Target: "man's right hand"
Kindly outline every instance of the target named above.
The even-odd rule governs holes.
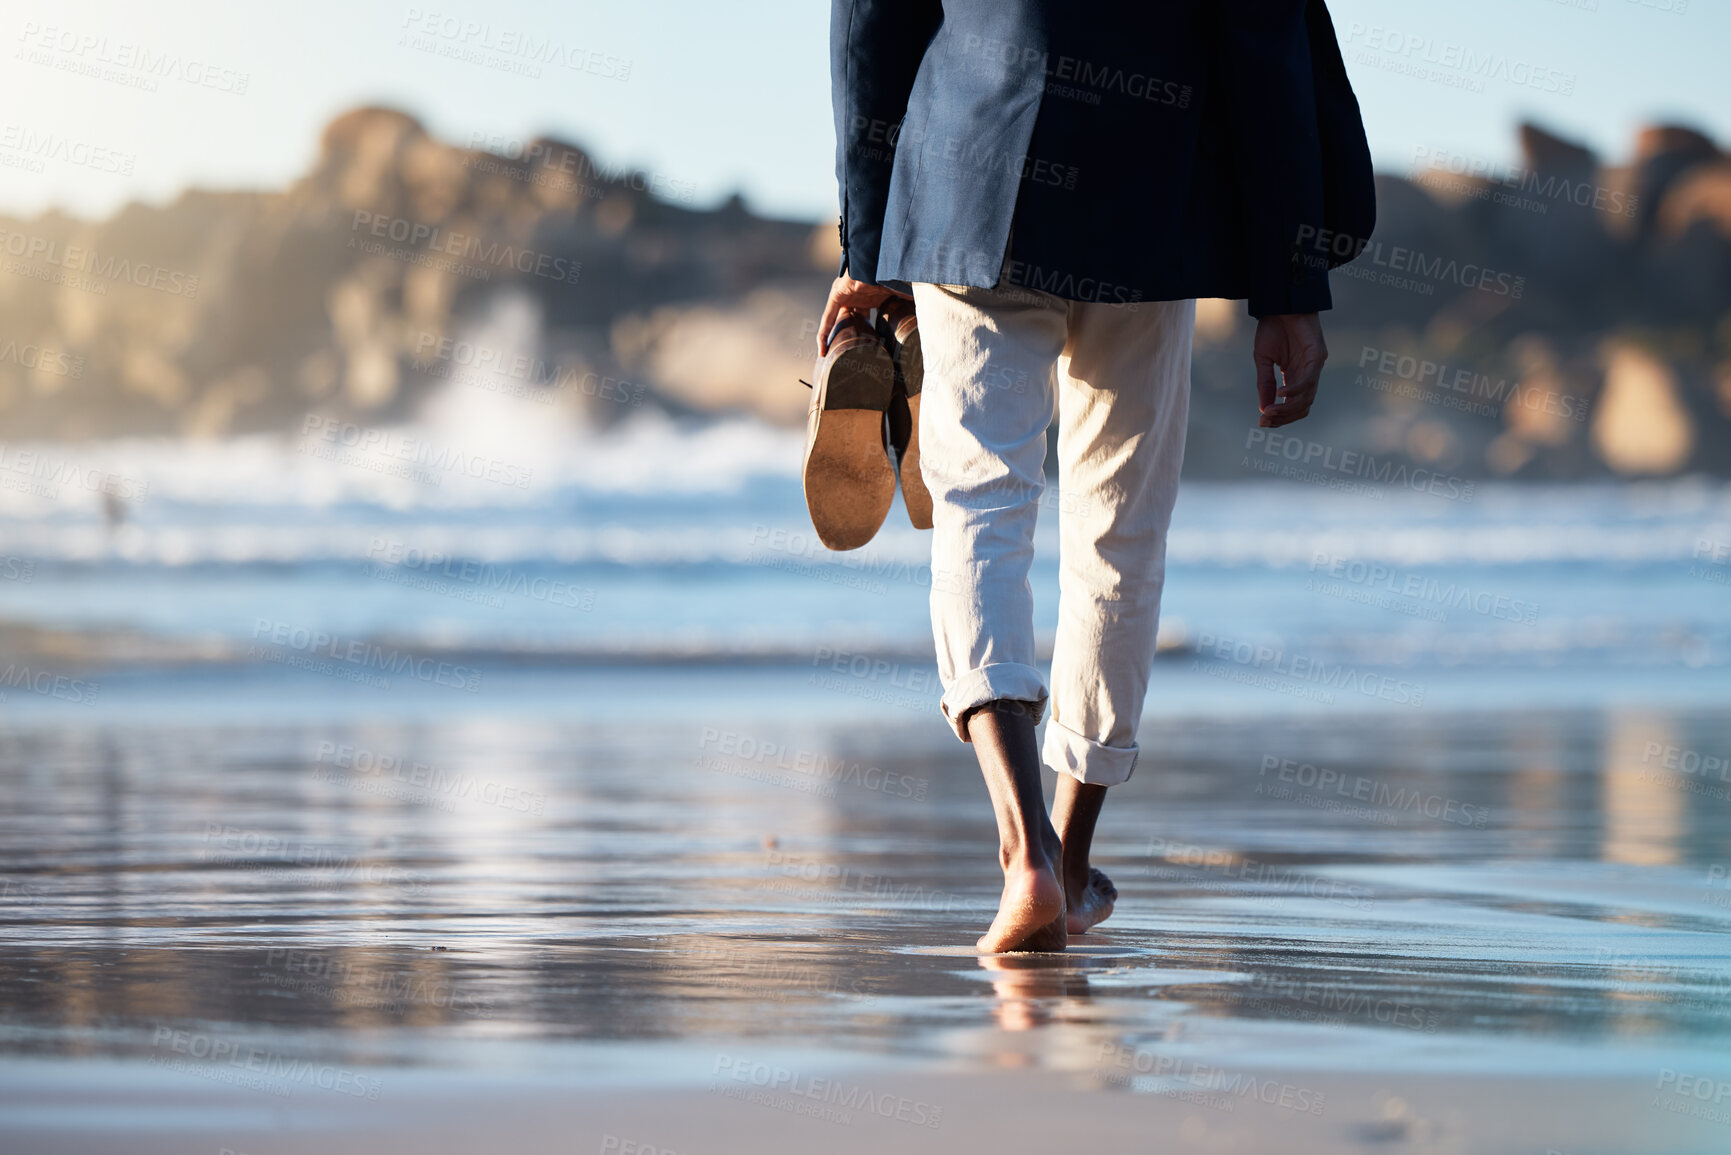
[[[881,305],[893,296],[907,296],[881,286],[859,281],[843,273],[833,282],[819,326],[817,341],[820,356],[826,355],[831,331],[844,314],[857,311],[866,312]]]
[[[1266,315],[1259,320],[1253,344],[1253,359],[1256,367],[1260,414],[1259,427],[1272,428],[1298,421],[1307,415],[1315,399],[1327,350],[1318,313]],[[1275,368],[1280,368],[1281,380],[1277,387]]]

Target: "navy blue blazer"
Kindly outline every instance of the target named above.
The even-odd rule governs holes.
[[[898,286],[919,282],[993,287],[1004,281],[1073,299],[1115,302],[1203,297],[1247,298],[1254,316],[1329,309],[1328,269],[1359,254],[1374,223],[1374,187],[1364,128],[1325,5],[1313,0],[832,0],[831,56],[844,271],[861,280]]]

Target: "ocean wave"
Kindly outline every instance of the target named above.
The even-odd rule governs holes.
[[[237,509],[215,518],[207,508],[167,518],[139,517],[112,529],[96,519],[0,518],[4,553],[63,563],[158,565],[288,565],[378,561],[385,551],[406,549],[453,558],[512,564],[662,566],[787,564],[869,572],[928,564],[930,536],[888,525],[866,550],[838,556],[824,549],[811,532],[795,485],[783,500],[739,510],[717,501],[658,505],[652,515],[628,509],[613,517],[540,506],[504,512],[487,523],[427,516],[427,512],[345,508],[314,517],[278,509],[269,516]],[[1205,528],[1174,521],[1167,552],[1170,565],[1315,569],[1337,558],[1410,567],[1465,565],[1506,566],[1553,563],[1682,564],[1697,562],[1723,570],[1731,520],[1677,524],[1570,526],[1537,523],[1396,528],[1340,522],[1281,528]],[[1046,551],[1054,526],[1042,526],[1040,546]]]
[[[823,549],[811,532],[798,482],[802,434],[746,417],[697,421],[644,411],[606,431],[579,427],[543,411],[509,416],[455,409],[427,422],[372,430],[314,419],[301,437],[253,436],[206,442],[140,439],[69,444],[0,443],[0,552],[58,563],[101,565],[298,565],[379,560],[381,550],[404,548],[494,563],[645,566],[797,564],[800,568],[905,569],[928,561],[930,536],[909,529],[898,510],[867,549],[840,556]],[[1468,503],[1403,492],[1372,503],[1347,494],[1299,491],[1280,482],[1185,483],[1175,514],[1167,554],[1174,566],[1312,568],[1332,557],[1407,566],[1488,566],[1583,562],[1619,565],[1706,562],[1721,569],[1731,546],[1731,483],[1688,478],[1639,484],[1526,485],[1483,482]],[[1039,545],[1051,558],[1057,517],[1042,516]]]
[[[755,478],[796,478],[803,435],[745,417],[706,421],[681,419],[646,410],[606,430],[589,429],[541,412],[534,423],[448,422],[371,427],[333,419],[309,418],[297,436],[257,435],[214,441],[134,439],[80,443],[0,443],[0,518],[28,521],[102,517],[105,492],[130,509],[215,510],[265,507],[322,511],[349,504],[394,511],[537,508],[566,493],[655,495],[734,492]]]

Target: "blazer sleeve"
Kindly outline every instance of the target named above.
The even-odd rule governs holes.
[[[1314,256],[1324,219],[1322,153],[1306,20],[1306,0],[1214,0],[1217,73],[1231,135],[1229,150],[1233,158],[1249,275],[1249,311],[1254,317],[1331,309],[1326,262]]]
[[[897,137],[924,52],[942,17],[941,0],[832,0],[830,52],[833,105],[837,146],[836,167],[840,205],[841,272],[863,281],[875,283]]]

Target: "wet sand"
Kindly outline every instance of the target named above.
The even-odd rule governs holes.
[[[606,704],[612,674],[592,671],[435,709],[329,709],[287,674],[222,700],[164,674],[160,708],[30,717],[0,738],[0,888],[0,1145],[9,1151],[883,1151],[1021,1150],[1077,1140],[1142,1151],[1718,1152],[1731,1148],[1731,798],[1731,724],[1720,710],[1624,708],[1154,717],[1135,780],[1113,793],[1096,849],[1122,893],[1115,917],[1066,956],[982,959],[970,949],[997,896],[990,814],[967,752],[933,718],[890,707],[860,718],[681,698],[628,721]],[[762,673],[734,680],[742,700],[775,685]]]
[[[144,1087],[132,1076],[113,1087],[99,1075],[73,1092],[65,1083],[8,1077],[11,1098],[29,1096],[31,1107],[7,1110],[9,1149],[48,1152],[126,1151],[149,1155],[196,1151],[263,1153],[314,1151],[374,1155],[378,1152],[620,1152],[629,1155],[687,1155],[694,1152],[933,1152],[1062,1149],[1271,1152],[1480,1152],[1701,1153],[1723,1151],[1723,1126],[1679,1119],[1655,1120],[1648,1088],[1612,1079],[1318,1074],[1308,1071],[1257,1071],[1255,1089],[1218,1091],[1176,1080],[1166,1087],[1118,1093],[1060,1073],[1017,1070],[980,1074],[843,1071],[829,1081],[862,1106],[823,1108],[822,1092],[768,1093],[756,1101],[732,1097],[726,1081],[675,1088],[598,1090],[536,1077],[421,1076],[393,1083],[390,1103],[331,1102],[287,1108],[244,1102],[161,1080]],[[1323,1112],[1295,1111],[1279,1103],[1278,1095],[1309,1095]],[[82,1125],[37,1131],[34,1121],[55,1121],[76,1112]]]

